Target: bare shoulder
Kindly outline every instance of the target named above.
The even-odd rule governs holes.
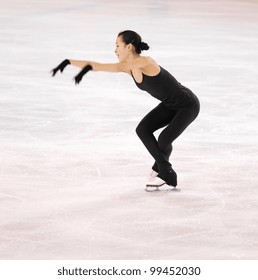
[[[157,66],[157,64],[154,59],[148,56],[142,56],[138,57],[135,61],[135,63],[139,68],[140,66],[140,68],[145,66],[148,65],[152,64],[154,65],[156,64]]]
[[[148,56],[140,56],[133,61],[133,62],[128,65],[129,67],[125,72],[127,72],[130,76],[132,71],[134,75],[134,76],[141,75],[143,73],[147,75],[153,76],[158,74],[160,72],[160,68],[158,64],[155,61],[155,60]]]
[[[146,56],[146,60],[150,63],[158,65],[157,63],[152,57],[148,56],[147,58]]]
[[[139,67],[144,74],[152,76],[156,75],[160,72],[160,68],[159,66],[154,59],[148,56],[144,57],[144,56],[141,57],[142,61],[141,66]]]

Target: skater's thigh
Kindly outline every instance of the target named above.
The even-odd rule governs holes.
[[[149,131],[153,132],[159,129],[168,125],[176,114],[176,111],[171,110],[167,108],[161,103],[160,104],[147,114],[141,121],[138,126],[143,128],[143,127]]]
[[[159,137],[159,141],[165,140],[171,143],[189,126],[196,117],[198,113],[196,113],[196,110],[191,109],[187,108],[183,108],[179,110],[178,110],[176,114],[169,124],[161,133]]]

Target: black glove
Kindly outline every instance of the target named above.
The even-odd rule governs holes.
[[[60,70],[60,72],[63,72],[64,69],[67,65],[71,64],[69,60],[67,59],[66,59],[55,68],[51,70],[52,74],[52,76],[56,76],[55,75],[57,72],[58,71]]]
[[[75,83],[75,84],[79,84],[84,75],[89,71],[92,70],[92,66],[90,65],[88,65],[84,67],[79,73],[80,74],[78,74],[74,77]]]

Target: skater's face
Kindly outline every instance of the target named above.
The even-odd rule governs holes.
[[[125,61],[128,57],[132,51],[132,44],[125,44],[123,41],[121,36],[119,36],[118,38],[117,36],[115,52],[120,62]]]

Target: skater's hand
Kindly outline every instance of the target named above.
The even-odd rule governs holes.
[[[51,70],[52,76],[56,76],[54,75],[59,71],[62,73],[64,69],[67,65],[71,64],[69,60],[67,59],[66,59],[55,68]]]
[[[88,71],[92,70],[92,66],[90,65],[88,65],[84,67],[79,73],[80,74],[78,74],[74,77],[75,83],[75,84],[79,84],[83,77]]]

